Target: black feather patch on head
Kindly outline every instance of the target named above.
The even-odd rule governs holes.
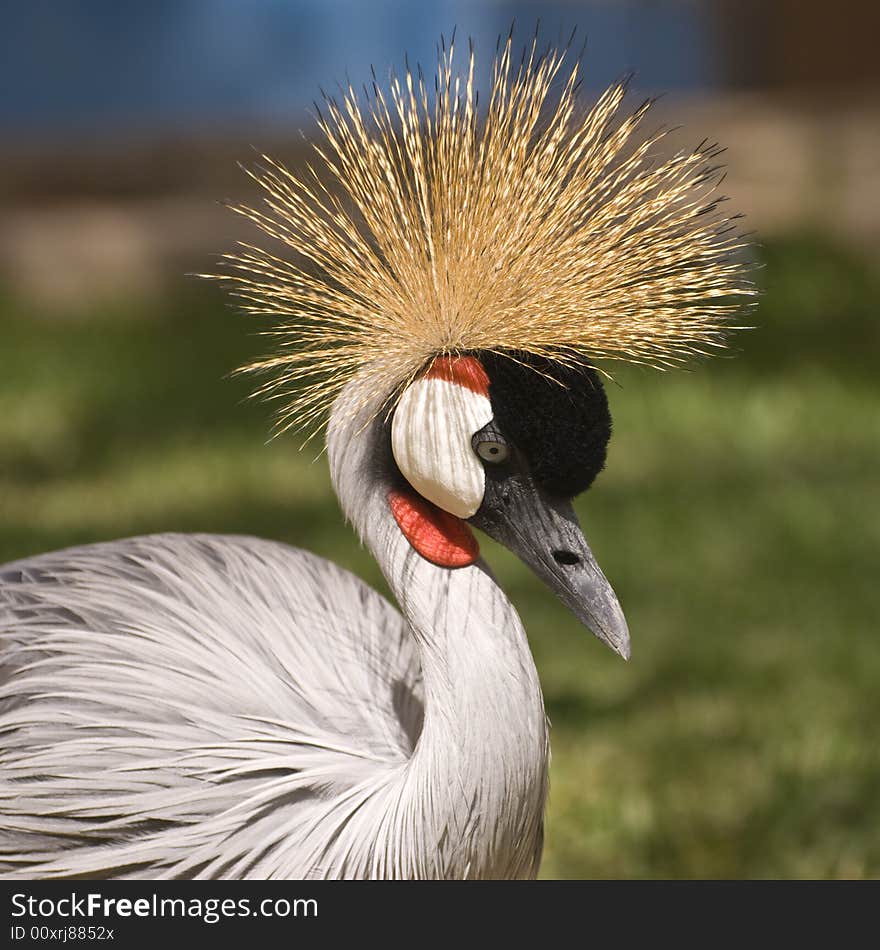
[[[490,380],[489,393],[496,422],[503,433],[525,456],[536,484],[549,495],[562,498],[571,498],[588,489],[605,464],[608,443],[611,433],[611,420],[607,398],[598,373],[587,366],[571,367],[549,359],[515,352],[510,357],[481,351],[478,356]]]

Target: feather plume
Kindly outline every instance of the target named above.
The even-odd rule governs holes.
[[[280,401],[279,428],[300,427],[313,431],[345,384],[360,371],[373,379],[368,398],[385,407],[437,355],[479,350],[529,353],[568,362],[616,359],[664,367],[722,348],[735,316],[756,292],[737,253],[745,245],[732,217],[721,212],[715,190],[722,176],[714,144],[660,158],[653,155],[666,129],[645,137],[638,135],[651,101],[620,118],[627,84],[612,85],[587,112],[578,107],[579,61],[566,70],[566,50],[538,53],[536,39],[516,64],[509,36],[495,57],[486,114],[478,108],[473,48],[463,75],[455,70],[453,46],[441,46],[433,96],[420,69],[391,79],[387,93],[375,82],[361,97],[350,85],[319,114],[320,141],[313,143],[313,159],[303,171],[292,171],[269,157],[248,173],[263,190],[262,206],[234,208],[284,247],[278,255],[249,243],[224,256],[229,269],[219,276],[243,302],[246,311],[275,317],[276,353],[242,368],[268,374],[257,394]]]

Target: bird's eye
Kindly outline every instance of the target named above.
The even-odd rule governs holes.
[[[492,463],[500,463],[508,459],[509,452],[508,447],[505,443],[497,441],[481,441],[475,444],[475,450],[478,456],[485,461]]]
[[[500,431],[493,420],[474,434],[471,441],[473,450],[481,460],[494,464],[499,464],[507,460],[509,456],[509,447],[504,435]]]

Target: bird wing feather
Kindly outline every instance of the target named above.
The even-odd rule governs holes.
[[[321,840],[408,761],[422,725],[421,675],[415,647],[403,618],[387,601],[352,574],[314,555],[278,543],[245,537],[166,534],[69,549],[0,567],[0,762],[0,806],[5,817],[0,837],[0,866],[4,873],[47,876],[310,876],[327,870],[302,865],[302,855],[322,855]],[[307,842],[309,827],[319,838]]]

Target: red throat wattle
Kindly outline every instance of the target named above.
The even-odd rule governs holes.
[[[412,492],[392,490],[388,495],[391,511],[402,532],[411,545],[422,557],[438,566],[450,568],[464,567],[474,563],[479,556],[479,545],[469,526],[459,518],[443,510]]]

